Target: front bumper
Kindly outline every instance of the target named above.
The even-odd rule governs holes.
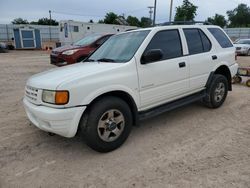
[[[57,55],[51,54],[50,57],[50,63],[54,65],[60,66],[61,65],[67,65],[67,64],[66,60],[62,58]]]
[[[51,54],[50,57],[50,63],[57,66],[64,66],[69,64],[73,64],[76,63],[76,59],[75,61],[74,56],[70,55],[69,56],[58,54]]]
[[[74,137],[77,131],[80,120],[83,113],[86,108],[86,106],[63,109],[57,109],[49,107],[43,106],[38,106],[31,103],[24,98],[23,101],[25,110],[28,117],[31,122],[37,127],[42,130],[60,135],[64,137]]]

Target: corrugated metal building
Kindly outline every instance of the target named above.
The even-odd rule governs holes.
[[[234,40],[234,39],[241,38],[250,38],[250,28],[226,28],[224,29],[227,34],[228,34],[230,38]]]

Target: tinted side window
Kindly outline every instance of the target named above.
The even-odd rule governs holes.
[[[234,47],[233,46],[231,42],[228,38],[224,33],[225,32],[220,31],[222,30],[218,28],[208,28],[208,29],[210,32],[215,38],[218,42],[222,48]]]
[[[200,36],[199,31],[198,29],[184,29],[184,32],[186,39],[189,51],[189,55],[201,53],[203,53],[203,46],[202,41]]]
[[[153,49],[161,49],[163,53],[163,60],[179,57],[183,55],[182,50],[182,46],[181,41],[178,30],[167,30],[165,31],[161,31],[155,34],[155,35],[150,42],[145,51],[147,51]]]
[[[200,35],[203,45],[203,51],[206,52],[210,51],[212,46],[210,41],[207,36],[202,32],[204,31],[199,30]]]

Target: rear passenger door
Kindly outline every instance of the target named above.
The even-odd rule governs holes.
[[[216,50],[212,47],[212,43],[211,42],[204,32],[200,29],[196,28],[184,28],[183,31],[186,38],[187,45],[188,49],[188,54],[186,58],[187,64],[189,65],[190,69],[190,90],[195,91],[193,92],[198,91],[204,89],[205,86],[209,76],[211,72],[217,58],[216,54]]]
[[[146,64],[139,64],[138,69],[141,103],[141,108],[144,109],[150,108],[164,103],[177,98],[184,94],[188,91],[189,87],[189,69],[185,61],[185,57],[183,57],[183,48],[180,34],[178,29],[168,30],[158,31],[153,37],[146,48],[144,54],[149,50],[160,49],[163,53],[163,58],[159,61],[153,62]]]

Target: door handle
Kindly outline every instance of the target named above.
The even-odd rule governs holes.
[[[216,60],[217,58],[216,54],[215,56],[214,54],[212,57],[212,60]]]
[[[180,64],[179,62],[179,67],[182,68],[186,66],[186,63],[185,62],[181,62]]]

